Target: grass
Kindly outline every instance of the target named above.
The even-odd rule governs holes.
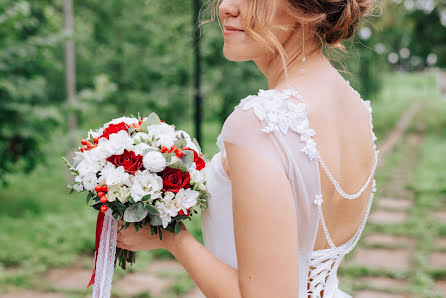
[[[65,137],[63,132],[57,130],[45,148],[45,155],[49,158],[46,166],[42,165],[30,173],[17,174],[9,176],[10,186],[0,190],[0,242],[2,246],[0,253],[0,293],[12,288],[42,289],[41,280],[42,276],[49,268],[72,266],[82,255],[92,260],[94,242],[96,213],[85,205],[84,198],[76,193],[69,196],[67,190],[67,172],[61,158],[67,150],[67,145],[59,142]],[[444,196],[444,189],[438,185],[446,186],[444,173],[440,163],[446,164],[446,144],[442,139],[446,125],[445,120],[446,109],[439,100],[433,100],[425,106],[416,121],[424,121],[429,136],[423,146],[423,157],[414,173],[412,186],[416,191],[419,204],[424,204],[425,211],[437,207],[436,195],[440,193]],[[383,139],[405,110],[415,98],[436,97],[434,76],[429,74],[394,74],[386,76],[386,84],[379,98],[372,102],[375,132],[379,141]],[[218,150],[215,144],[220,128],[219,122],[204,123],[204,138],[202,145],[208,158],[212,157]],[[137,264],[128,271],[139,271],[153,258],[172,258],[171,254],[165,250],[137,253]],[[181,295],[189,290],[194,283],[188,275],[177,277],[168,294],[173,297]],[[401,158],[397,152],[389,156],[377,177],[377,186],[385,184],[394,165]],[[426,268],[423,274],[414,280],[416,289],[425,289],[433,279],[433,275],[443,277],[442,273]],[[198,240],[202,241],[200,216],[196,214],[191,222],[186,223],[187,227]],[[433,226],[433,234],[425,236],[424,244],[437,234],[446,235],[446,226],[425,223]],[[355,274],[364,275],[374,274],[377,272],[364,272],[353,268],[345,271],[347,280],[354,280]],[[425,254],[432,248],[428,245],[421,245],[417,257],[421,263],[425,258]],[[411,231],[411,226],[388,227],[394,233],[405,233]],[[178,129],[192,131],[192,123],[179,124]],[[115,280],[125,274],[120,268],[115,271]],[[87,291],[69,293],[70,297],[75,297]],[[81,130],[86,132],[88,126],[93,124],[84,124]],[[421,233],[421,227],[415,233]]]

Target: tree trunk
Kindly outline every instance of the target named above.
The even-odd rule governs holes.
[[[203,151],[202,134],[201,130],[202,114],[202,99],[200,81],[201,68],[200,59],[200,32],[196,25],[199,21],[198,19],[200,7],[201,5],[200,0],[194,0],[194,15],[193,22],[194,28],[193,32],[194,36],[194,54],[195,58],[194,79],[194,86],[195,108],[195,134],[197,139],[201,146]]]
[[[75,51],[73,37],[73,0],[64,0],[65,31],[68,37],[68,39],[65,44],[65,66],[66,88],[66,94],[67,100],[69,104],[75,102],[76,90],[75,61]],[[71,147],[74,145],[75,132],[77,128],[77,119],[74,113],[68,113],[68,124],[69,148],[66,156],[69,161],[72,162],[71,158],[74,154],[75,147]],[[69,184],[75,181],[69,170],[67,168],[67,180]]]
[[[65,29],[66,34],[70,37],[65,44],[65,65],[66,87],[66,92],[67,100],[70,104],[75,100],[76,92],[75,62],[75,53],[73,37],[73,4],[72,0],[64,0]],[[77,127],[77,120],[74,114],[69,114],[68,125],[69,132],[73,132]]]

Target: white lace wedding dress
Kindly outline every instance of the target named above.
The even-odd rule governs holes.
[[[279,91],[274,89],[266,90],[261,89],[257,95],[244,98],[225,122],[217,141],[220,152],[214,156],[208,166],[207,175],[207,185],[211,196],[208,202],[208,208],[202,212],[202,227],[205,246],[222,261],[237,269],[237,259],[233,229],[231,181],[227,177],[222,164],[222,159],[225,154],[224,142],[233,143],[256,152],[272,161],[285,171],[291,184],[295,201],[299,239],[299,284],[298,298],[314,297],[335,298],[351,296],[338,289],[337,269],[344,255],[351,251],[359,239],[369,212],[375,190],[375,182],[372,178],[376,167],[378,151],[374,145],[375,157],[374,165],[366,182],[356,194],[346,194],[332,175],[321,158],[312,137],[316,133],[310,127],[306,111],[306,104],[297,91],[290,89]],[[326,226],[321,206],[323,202],[318,161],[339,193],[346,199],[354,199],[360,196],[367,188],[370,192],[368,206],[362,221],[355,234],[349,241],[337,247],[333,244]],[[313,250],[318,229],[320,222],[331,249]],[[376,140],[373,130],[370,103],[363,101],[370,113],[370,125],[371,137]],[[372,189],[367,187],[373,182]]]

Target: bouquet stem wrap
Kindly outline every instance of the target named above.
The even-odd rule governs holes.
[[[96,251],[95,256],[95,268],[89,285],[91,285],[94,279],[94,285],[92,297],[95,298],[109,298],[110,294],[114,269],[117,239],[117,227],[118,221],[112,217],[112,210],[108,209],[105,213],[99,211],[96,232],[96,243],[95,247]]]

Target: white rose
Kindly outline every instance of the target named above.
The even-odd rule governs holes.
[[[196,168],[196,164],[197,163],[193,162],[191,167],[189,170],[191,181],[192,183],[200,185],[203,185],[206,180],[206,168],[204,168],[200,171],[199,172]]]
[[[117,133],[111,134],[108,141],[106,138],[101,138],[98,143],[98,147],[101,146],[101,150],[107,152],[107,156],[115,155],[119,155],[123,154],[124,150],[132,151],[133,147],[133,141],[125,130],[122,130]]]
[[[180,189],[180,191],[176,194],[175,199],[175,200],[180,208],[181,209],[182,209],[184,213],[187,213],[187,209],[196,205],[197,203],[197,199],[200,193],[191,189]]]
[[[160,152],[156,151],[150,151],[144,155],[143,161],[145,169],[147,169],[152,172],[157,173],[162,171],[165,169],[167,162],[163,155]]]
[[[164,146],[168,148],[172,147],[176,138],[176,135],[175,130],[172,126],[165,123],[160,123],[162,124],[152,125],[148,127],[148,133],[151,137],[154,136],[155,138],[159,138],[159,140],[153,142],[152,145],[159,146]]]
[[[123,122],[129,125],[133,124],[134,123],[138,123],[139,120],[135,118],[131,117],[119,117],[121,118],[117,118],[110,121],[105,124],[104,124],[103,128],[105,128],[109,126],[111,124],[117,124]]]
[[[155,174],[151,173],[147,170],[142,171],[144,172],[139,171],[135,172],[133,183],[131,190],[132,197],[136,203],[137,202],[140,201],[143,197],[149,194],[151,195],[150,201],[160,197],[160,192],[163,186],[163,181],[161,177]]]
[[[107,198],[109,202],[113,202],[117,199],[123,204],[129,200],[130,196],[130,188],[124,185],[113,185],[109,187],[108,188]]]
[[[88,175],[96,174],[101,168],[97,161],[93,160],[87,153],[85,156],[84,154],[84,158],[76,167],[81,177],[84,177]]]
[[[105,179],[105,183],[109,186],[115,185],[118,184],[123,184],[130,185],[129,174],[125,172],[123,165],[116,168],[115,167],[115,166],[109,162],[107,162],[105,167],[104,167],[101,172],[101,176],[105,178],[100,181],[103,181]]]
[[[166,192],[163,198],[162,199],[155,202],[155,206],[159,212],[159,217],[161,218],[163,227],[166,228],[169,223],[171,222],[171,218],[177,215],[180,209],[175,199],[175,194],[172,192]]]

